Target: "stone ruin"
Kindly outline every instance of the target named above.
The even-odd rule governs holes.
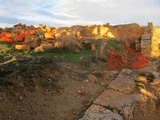
[[[135,23],[130,24],[118,25],[113,26],[108,23],[104,25],[91,25],[87,26],[77,25],[70,27],[64,27],[56,28],[51,26],[47,28],[45,24],[40,24],[39,27],[29,26],[24,25],[26,24],[19,24],[15,25],[11,28],[0,29],[0,41],[10,43],[14,43],[15,45],[15,49],[20,50],[28,50],[32,49],[35,51],[43,51],[52,50],[56,48],[63,48],[72,50],[89,49],[96,50],[96,46],[91,42],[95,39],[108,39],[113,38],[117,40],[118,41],[123,41],[129,45],[132,48],[137,51],[141,51],[142,54],[152,55],[157,57],[160,56],[160,33],[160,26],[155,26],[150,22],[149,21],[148,26],[141,26]]]

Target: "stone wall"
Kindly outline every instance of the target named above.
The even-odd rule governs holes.
[[[153,32],[152,34],[153,26],[153,25],[150,21],[148,24],[148,26],[144,27],[144,33],[141,37],[141,52],[142,54],[146,54],[147,55],[148,54],[149,56],[151,49],[151,40]]]
[[[145,55],[150,55],[154,57],[159,57],[160,55],[160,26],[153,26],[153,24],[154,23],[150,22],[149,21],[148,26],[144,27],[144,33],[141,37],[141,43],[140,41],[141,47],[141,53]]]

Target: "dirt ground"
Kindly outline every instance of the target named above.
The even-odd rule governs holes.
[[[20,62],[25,62],[21,65],[17,62],[13,63],[20,67],[15,68],[12,72],[3,73],[7,71],[0,72],[7,75],[3,76],[1,75],[1,79],[4,78],[3,82],[0,87],[0,120],[75,120],[81,117],[86,109],[90,106],[92,102],[96,97],[102,93],[106,86],[107,85],[102,85],[97,82],[91,82],[87,80],[87,75],[95,70],[91,68],[83,66],[82,64],[66,63],[59,62],[52,64],[47,63],[46,60],[42,60],[43,63],[46,62],[46,66],[41,69],[41,62],[39,66],[32,63],[31,67],[29,62],[33,62],[34,60],[28,62],[25,60]],[[22,72],[20,71],[26,63],[27,70],[29,67],[34,68],[36,65],[36,70],[33,70],[31,73],[24,69]],[[4,66],[7,68],[8,66]],[[12,81],[14,81],[12,85]],[[3,68],[3,66],[0,67]]]
[[[96,76],[100,81],[89,81],[87,76],[91,74],[95,73],[95,71],[106,71],[105,63],[91,63],[90,67],[79,63],[53,62],[55,58],[41,58],[24,58],[14,59],[4,65],[1,65],[0,72],[1,85],[0,88],[0,120],[77,120],[83,116],[85,111],[92,103],[107,87],[109,83],[113,80],[116,75],[108,76],[103,78],[101,75]],[[156,113],[151,113],[150,109],[146,107],[145,111],[143,111],[139,108],[145,107],[145,105],[136,105],[134,112],[134,120],[152,120],[150,119],[159,120],[160,118],[160,114],[159,116],[160,108],[159,103],[157,103],[157,108]]]

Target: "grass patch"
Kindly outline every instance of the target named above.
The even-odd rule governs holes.
[[[54,50],[50,52],[44,51],[46,52],[42,52],[26,51],[19,51],[14,49],[14,45],[12,44],[10,44],[0,43],[0,62],[3,62],[10,59],[14,56],[20,56],[24,55],[39,56],[48,57],[52,57],[52,56],[56,58],[56,61],[63,62],[74,62],[72,63],[80,62],[81,60],[80,58],[83,56],[95,55],[95,51],[87,50],[82,50],[75,52],[68,51],[62,50],[55,50],[54,52]]]
[[[57,61],[62,62],[72,62],[74,63],[81,62],[81,59],[80,59],[82,56],[95,55],[95,51],[86,50],[82,50],[77,52],[65,51],[59,51],[45,52],[34,53],[33,51],[32,55],[35,56],[42,56],[46,57],[51,56],[55,57]]]
[[[108,49],[108,50],[112,48],[113,48],[119,51],[120,52],[122,52],[124,49],[121,43],[115,40],[108,40],[106,45],[106,49]]]

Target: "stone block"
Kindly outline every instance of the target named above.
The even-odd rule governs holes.
[[[100,106],[96,105],[95,106],[94,104],[90,106],[83,117],[80,119],[78,120],[124,120],[122,116],[116,113],[115,113],[108,109],[106,109]]]
[[[150,40],[151,38],[151,34],[145,34],[141,36],[141,39],[144,40],[144,39],[147,40],[145,39]]]
[[[143,95],[139,94],[133,94],[127,95],[123,93],[117,91],[111,90],[107,90],[103,92],[93,103],[98,105],[106,107],[111,107],[109,108],[115,109],[121,111],[123,111],[123,108],[128,107],[130,107],[131,108],[134,102],[139,101],[141,101],[143,97]]]
[[[145,48],[150,47],[151,41],[148,39],[142,39],[141,42],[141,48]]]
[[[114,90],[116,90],[122,92],[126,94],[130,94],[130,93],[134,92],[135,88],[136,84],[135,86],[135,81],[131,79],[116,78],[116,79],[111,82],[108,87]]]

